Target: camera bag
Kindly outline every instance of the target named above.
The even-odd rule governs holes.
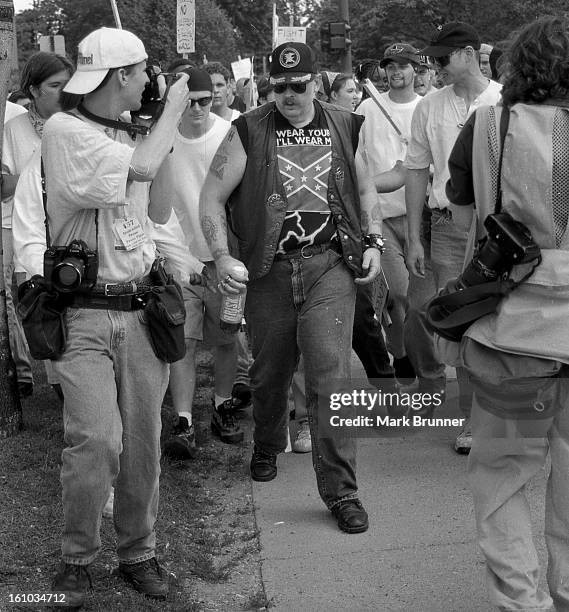
[[[184,327],[186,314],[181,286],[171,276],[166,274],[160,260],[155,260],[150,276],[154,286],[146,297],[146,304],[144,312],[148,326],[151,342],[155,355],[164,362],[171,363],[178,361],[185,356],[186,350]]]
[[[448,294],[444,289],[436,296],[430,300],[426,306],[426,316],[427,324],[441,337],[452,342],[460,342],[464,334],[473,323],[482,317],[495,312],[502,299],[531,276],[536,266],[518,282],[509,278],[467,287]],[[501,177],[504,143],[509,123],[509,108],[504,105],[500,122],[500,151],[498,167],[495,213],[508,214],[501,211],[502,201]]]
[[[17,311],[22,323],[31,356],[36,360],[57,359],[64,353],[66,346],[65,303],[57,293],[49,290],[44,278],[39,275],[35,275],[29,280],[21,284],[18,289],[18,300]]]

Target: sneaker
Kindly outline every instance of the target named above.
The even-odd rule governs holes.
[[[393,360],[393,365],[395,376],[401,383],[401,384],[408,385],[412,384],[416,377],[415,371],[407,355],[402,356],[404,357],[398,358]]]
[[[179,460],[186,460],[195,458],[198,452],[195,439],[195,432],[193,424],[190,426],[186,417],[179,417],[178,422],[173,429],[171,437],[164,443],[164,455],[170,459]]]
[[[454,449],[457,453],[462,454],[469,454],[471,449],[472,443],[472,435],[469,428],[470,427],[466,427],[460,432],[455,441],[454,445]]]
[[[134,564],[129,564],[119,563],[118,570],[118,574],[127,582],[132,585],[135,590],[149,598],[160,600],[166,599],[168,592],[168,588],[167,577],[155,558],[153,558]]]
[[[252,479],[259,482],[267,482],[273,480],[277,475],[277,467],[276,462],[277,458],[276,454],[268,453],[261,450],[255,445],[250,465],[250,470]]]
[[[436,408],[440,408],[446,401],[446,394],[445,383],[436,384],[420,381],[419,383],[418,392],[423,396],[429,395],[428,402],[426,397],[423,398],[425,402],[418,409],[414,408],[411,410],[411,414],[419,416],[423,418],[431,418]]]
[[[352,534],[365,532],[369,526],[367,513],[358,499],[350,499],[339,503],[332,507],[331,511],[333,515],[337,520],[338,527],[344,532]]]
[[[233,385],[231,396],[233,401],[232,403],[234,410],[243,410],[249,406],[251,402],[251,391],[249,386],[243,383],[237,383]]]
[[[213,410],[211,421],[211,431],[220,438],[223,442],[233,444],[240,443],[244,438],[244,433],[239,424],[235,416],[235,409],[233,405],[232,399],[227,399],[223,403]]]
[[[110,494],[104,507],[102,514],[103,518],[107,518],[111,519],[113,518],[114,504],[114,488],[111,488]]]
[[[53,593],[64,594],[64,602],[56,604],[56,607],[63,607],[76,610],[80,609],[84,604],[88,589],[92,587],[91,577],[87,566],[83,565],[75,565],[62,562],[59,569],[52,583],[51,589]]]
[[[311,437],[308,420],[301,423],[295,438],[292,442],[292,448],[293,452],[298,453],[306,453],[311,452],[312,448]]]

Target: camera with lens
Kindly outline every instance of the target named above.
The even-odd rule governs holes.
[[[530,276],[541,261],[541,252],[539,247],[534,241],[529,229],[506,212],[488,215],[484,223],[488,236],[480,242],[478,250],[461,275],[456,279],[449,281],[444,289],[427,304],[426,319],[431,328],[440,335],[448,340],[459,341],[472,323],[484,315],[494,312],[501,300]],[[515,281],[509,277],[514,265],[530,263],[535,262],[533,267],[520,281]]]
[[[141,120],[144,122],[156,122],[162,113],[167,96],[170,87],[179,77],[180,72],[187,72],[187,70],[182,70],[176,73],[172,73],[162,72],[158,64],[157,66],[148,66],[145,71],[149,79],[144,88],[141,99],[141,108],[135,111],[131,111],[131,115],[134,121]],[[166,88],[162,96],[159,78],[160,76],[164,78]]]
[[[499,278],[508,276],[514,265],[528,263],[540,258],[540,247],[534,242],[530,231],[525,225],[514,219],[508,212],[501,212],[487,216],[484,225],[487,231],[487,235],[476,254],[458,279],[454,280],[452,290],[459,290],[472,286],[494,281]]]
[[[44,252],[44,278],[57,291],[61,293],[67,293],[91,290],[96,283],[98,271],[98,255],[97,251],[90,250],[83,240],[73,240],[68,246],[52,246]]]

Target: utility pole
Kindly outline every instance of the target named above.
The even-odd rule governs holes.
[[[345,45],[345,47],[342,51],[340,63],[340,68],[342,73],[348,74],[352,74],[352,65],[351,42]],[[339,0],[339,8],[340,10],[339,15],[341,20],[345,21],[346,24],[349,24],[349,0]]]
[[[16,373],[9,346],[6,300],[6,291],[3,274],[0,274],[0,439],[13,435],[21,428],[22,417],[21,408],[17,387]],[[2,146],[2,138],[7,92],[14,51],[14,8],[12,0],[0,0],[0,157]]]

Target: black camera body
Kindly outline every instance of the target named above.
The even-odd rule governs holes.
[[[170,86],[179,78],[180,72],[188,72],[184,70],[174,73],[162,72],[149,65],[145,71],[149,79],[144,88],[141,99],[141,106],[139,110],[135,111],[131,111],[131,116],[135,119],[147,122],[154,122],[158,120],[163,110],[166,99]],[[160,76],[164,77],[166,85],[166,90],[163,97],[161,96],[158,78]]]
[[[98,253],[89,249],[83,240],[73,240],[68,246],[51,246],[44,252],[44,278],[55,290],[61,293],[82,292],[90,291],[96,283],[98,272]]]
[[[454,283],[453,290],[458,290],[488,282],[492,282],[502,277],[507,277],[515,265],[532,262],[540,257],[540,247],[534,242],[530,231],[525,225],[514,219],[507,211],[488,215],[484,223],[488,235],[481,244],[478,251],[461,275]]]

